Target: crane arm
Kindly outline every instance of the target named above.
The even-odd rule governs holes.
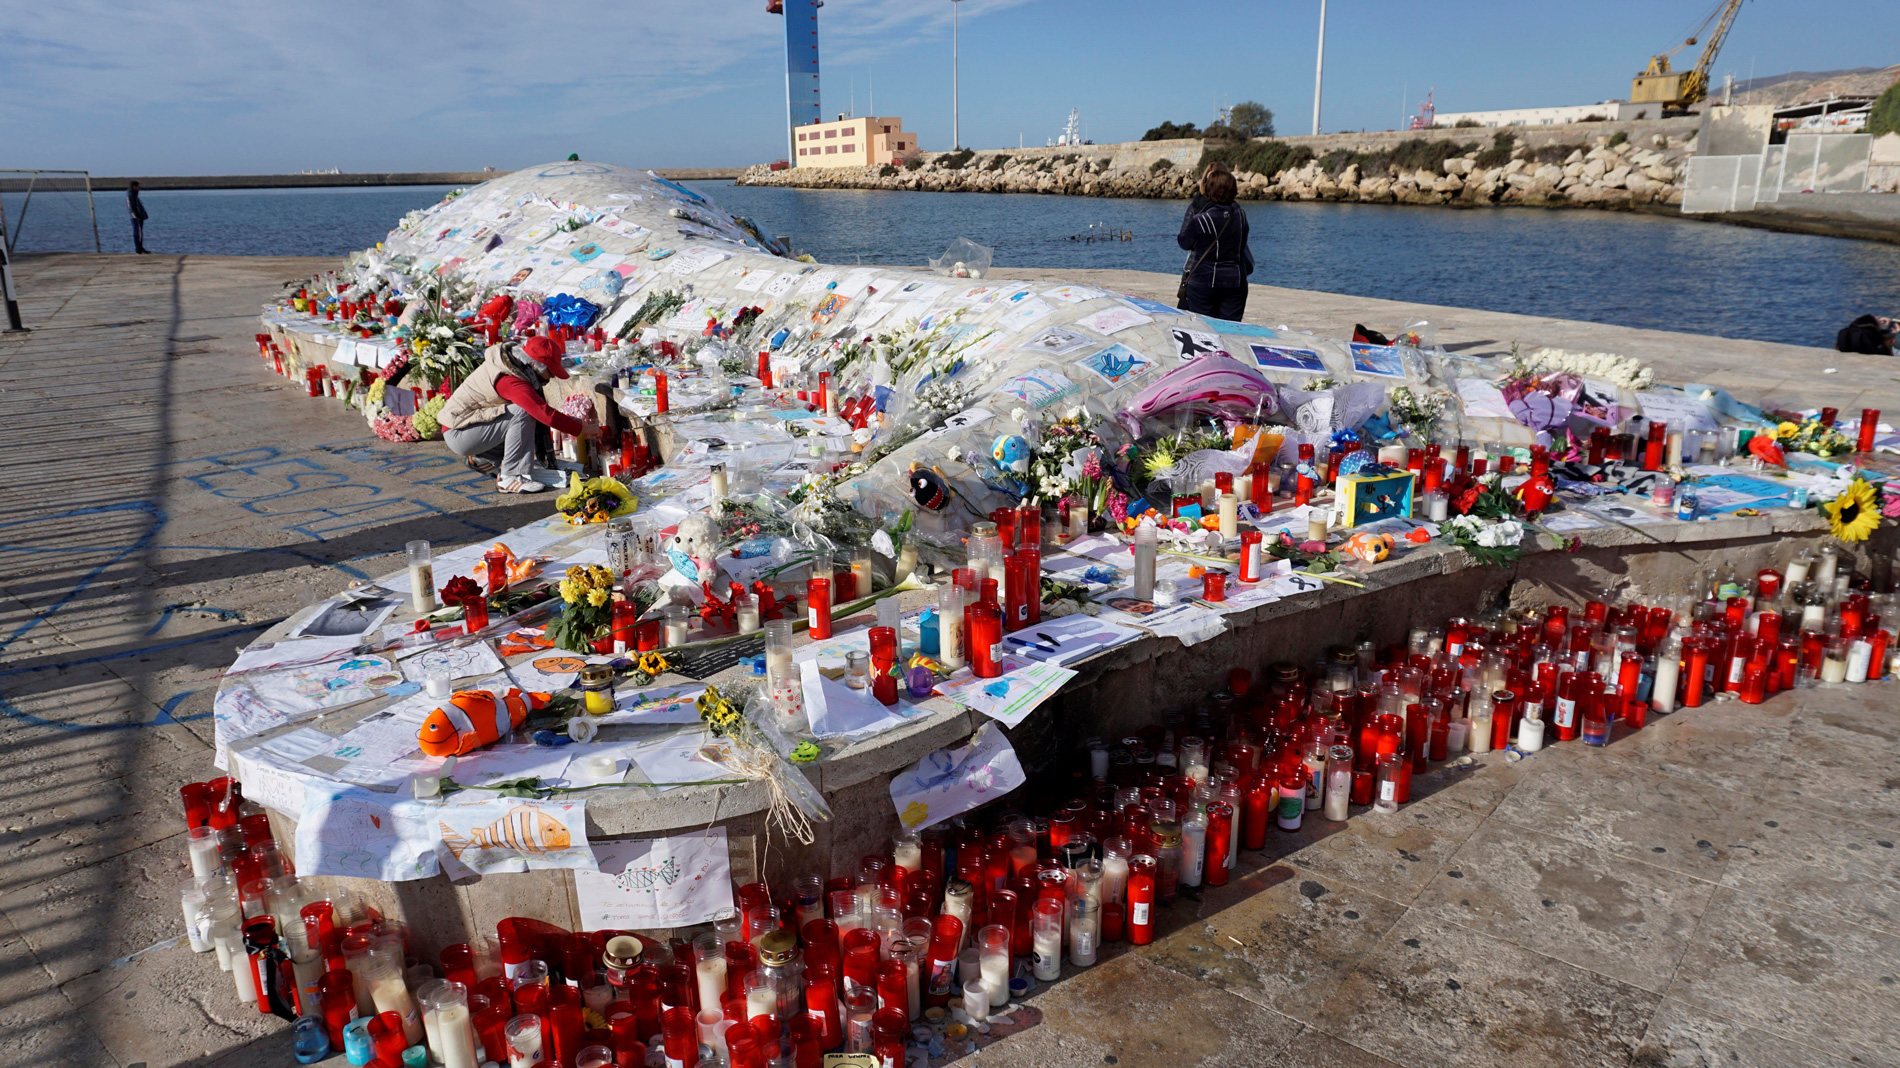
[[[1701,57],[1697,57],[1693,72],[1701,84],[1708,85],[1708,73],[1716,63],[1716,53],[1721,50],[1721,44],[1729,35],[1729,27],[1735,26],[1735,16],[1742,8],[1742,0],[1727,0],[1727,4],[1721,5],[1721,19],[1716,20],[1716,29],[1708,35],[1708,44],[1703,44]]]

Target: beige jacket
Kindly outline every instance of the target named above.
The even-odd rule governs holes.
[[[522,377],[503,353],[502,344],[487,347],[483,360],[471,374],[455,388],[438,416],[438,421],[443,428],[471,427],[497,418],[506,413],[509,404],[495,389],[496,378],[505,374]]]

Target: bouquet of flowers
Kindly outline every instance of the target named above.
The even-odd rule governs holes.
[[[1481,564],[1488,566],[1506,566],[1521,557],[1525,525],[1516,519],[1488,519],[1472,514],[1453,516],[1441,526],[1441,533],[1454,544],[1463,549]]]
[[[1035,495],[1041,499],[1084,504],[1093,515],[1105,508],[1105,496],[1112,483],[1104,468],[1105,444],[1094,428],[1098,420],[1082,408],[1077,407],[1057,417],[1044,419],[1031,456],[1029,483]]]
[[[1825,425],[1817,418],[1809,418],[1800,422],[1784,421],[1778,424],[1774,433],[1775,440],[1784,450],[1809,453],[1824,458],[1850,453],[1854,450],[1855,442],[1839,431]]]
[[[439,414],[447,402],[447,398],[437,395],[424,402],[411,419],[411,424],[418,440],[425,441],[438,439],[441,435]]]
[[[1644,390],[1654,383],[1653,369],[1635,358],[1608,353],[1581,353],[1546,347],[1525,356],[1512,352],[1512,378],[1542,377],[1559,374],[1598,380],[1631,390]]]
[[[422,440],[410,416],[393,414],[385,412],[375,416],[372,422],[372,431],[383,440],[398,443],[409,443]]]
[[[578,473],[570,473],[569,488],[556,499],[556,509],[567,517],[568,522],[576,525],[600,523],[633,512],[637,506],[637,500],[627,486],[614,477],[602,476],[582,480]]]
[[[1430,440],[1436,433],[1437,426],[1451,395],[1443,390],[1426,387],[1415,389],[1409,386],[1396,386],[1389,391],[1387,401],[1392,420],[1405,433],[1420,441]]]
[[[614,586],[614,575],[608,568],[596,565],[576,565],[569,568],[559,585],[559,592],[564,605],[563,611],[547,625],[546,634],[558,647],[580,652],[591,652],[593,642],[604,634],[611,624],[611,604]]]

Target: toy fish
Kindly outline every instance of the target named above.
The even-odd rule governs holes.
[[[544,811],[524,805],[510,809],[505,815],[486,827],[471,829],[466,837],[456,831],[446,822],[438,821],[443,846],[458,860],[470,849],[504,848],[523,854],[560,852],[572,846],[571,836],[565,826],[554,816]]]
[[[949,486],[939,470],[913,464],[909,476],[912,499],[917,506],[927,511],[940,511],[950,502]]]
[[[1278,388],[1256,369],[1247,366],[1229,356],[1211,354],[1171,370],[1138,394],[1121,413],[1123,421],[1138,427],[1140,421],[1178,410],[1220,416],[1235,420],[1252,421],[1278,414],[1282,407]]]
[[[502,698],[486,690],[458,691],[452,695],[448,704],[431,710],[418,730],[419,746],[425,755],[437,757],[460,756],[494,743],[520,726],[530,713],[547,707],[552,697],[547,693],[521,691],[511,687]]]

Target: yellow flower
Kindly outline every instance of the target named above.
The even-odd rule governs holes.
[[[670,669],[670,663],[663,653],[656,652],[642,653],[637,662],[637,670],[642,673],[656,677]]]
[[[588,601],[590,605],[597,608],[605,606],[608,602],[610,598],[610,594],[608,590],[602,589],[592,589],[587,595]]]
[[[1787,440],[1792,438],[1800,432],[1800,426],[1795,423],[1784,421],[1777,426],[1775,436],[1781,440]]]
[[[576,602],[580,596],[579,589],[571,579],[563,579],[558,586],[564,602],[571,604]]]
[[[1873,488],[1868,482],[1857,478],[1835,499],[1823,506],[1829,520],[1830,530],[1835,537],[1846,542],[1864,542],[1880,524],[1880,517]]]

